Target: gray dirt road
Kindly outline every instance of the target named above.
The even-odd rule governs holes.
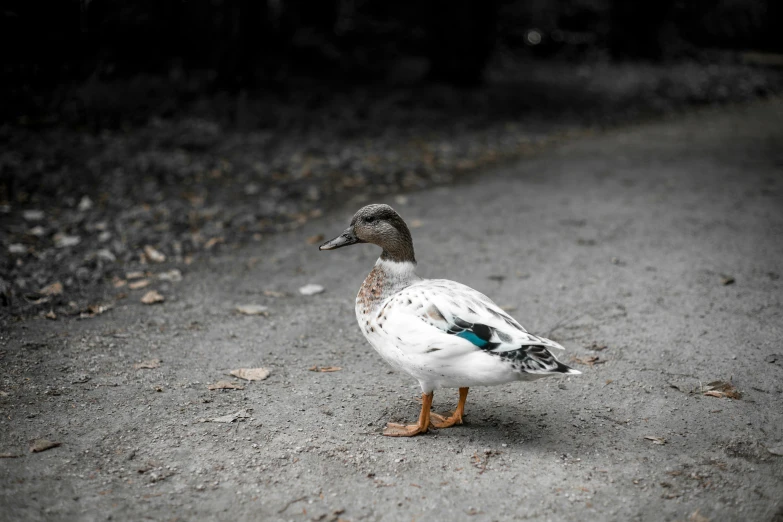
[[[581,376],[471,390],[465,425],[411,439],[384,438],[378,433],[386,421],[414,420],[418,411],[416,382],[389,369],[363,340],[353,315],[353,297],[379,252],[369,245],[321,253],[306,238],[340,233],[362,201],[346,201],[343,210],[249,248],[216,254],[209,263],[191,267],[182,280],[133,291],[112,310],[90,319],[27,320],[7,325],[0,341],[0,452],[20,456],[0,459],[0,520],[44,520],[583,520],[778,521],[783,519],[783,348],[783,101],[769,101],[632,127],[571,142],[463,185],[412,194],[404,204],[387,199],[412,225],[421,275],[456,279],[486,293],[534,332],[547,334],[568,347],[564,357],[585,372]],[[271,367],[271,377],[234,390],[210,391],[206,385],[230,378],[231,368]],[[739,400],[700,395],[697,387],[716,380],[731,381],[742,394]],[[233,307],[249,303],[269,306],[270,317],[238,315]],[[200,421],[247,409],[251,418],[229,424]],[[454,406],[456,390],[441,390],[434,398],[438,412]],[[29,453],[29,441],[40,437],[63,443],[42,453]],[[138,299],[152,287],[167,297],[164,304],[145,306]],[[321,283],[327,291],[315,296],[298,295],[305,283]],[[134,362],[160,358],[159,369],[134,369]],[[342,367],[331,374],[307,370],[313,365]]]

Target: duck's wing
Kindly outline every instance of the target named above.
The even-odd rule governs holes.
[[[523,364],[523,371],[532,373],[569,372],[569,368],[561,363],[550,353],[548,349],[564,349],[559,344],[548,339],[531,334],[487,297],[470,287],[449,280],[424,280],[410,286],[385,303],[378,314],[379,320],[390,322],[391,330],[402,334],[397,339],[403,342],[410,338],[405,344],[417,345],[426,350],[443,352],[437,356],[447,357],[452,354],[478,350]]]

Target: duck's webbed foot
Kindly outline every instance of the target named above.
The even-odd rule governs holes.
[[[422,406],[418,422],[412,425],[408,425],[393,423],[388,423],[383,432],[384,436],[404,437],[408,437],[427,432],[430,424],[430,411],[433,397],[433,393],[422,394]]]
[[[469,388],[465,387],[459,389],[459,401],[456,409],[449,417],[435,413],[431,413],[430,423],[434,428],[441,429],[450,427],[463,423],[464,408]]]

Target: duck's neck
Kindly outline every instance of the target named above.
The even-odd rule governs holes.
[[[383,253],[376,262],[373,272],[378,271],[383,273],[387,286],[407,286],[419,277],[416,274],[416,264],[415,260],[411,261],[397,261],[385,259]]]
[[[380,245],[383,249],[379,260],[404,264],[409,263],[415,266],[416,262],[412,239],[408,230],[404,222],[400,222],[397,226],[397,234],[391,237],[386,237]]]

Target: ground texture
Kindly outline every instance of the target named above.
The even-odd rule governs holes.
[[[783,103],[774,100],[701,112],[568,141],[461,184],[384,197],[412,226],[422,276],[456,279],[486,293],[532,331],[550,336],[568,348],[562,357],[585,372],[580,376],[470,390],[465,425],[410,439],[382,438],[380,430],[387,421],[413,421],[418,411],[416,382],[389,369],[364,341],[353,318],[353,297],[379,252],[368,244],[332,252],[317,251],[318,235],[339,234],[363,199],[356,197],[299,227],[232,250],[221,249],[173,274],[151,254],[139,279],[119,275],[116,290],[128,296],[70,317],[53,309],[56,321],[40,317],[5,322],[0,343],[0,520],[512,520],[780,520],[783,515],[783,304],[783,123]],[[228,375],[233,368],[269,367],[268,379],[247,383]],[[440,390],[435,395],[436,412],[454,407],[456,390]],[[40,438],[62,445],[33,454],[29,445]],[[236,307],[265,305],[269,316],[240,314]],[[309,282],[324,286],[324,293],[303,296],[298,290]],[[139,300],[153,289],[166,300],[145,306]],[[209,390],[220,380],[244,389]],[[148,281],[147,287],[129,288],[136,281]]]

